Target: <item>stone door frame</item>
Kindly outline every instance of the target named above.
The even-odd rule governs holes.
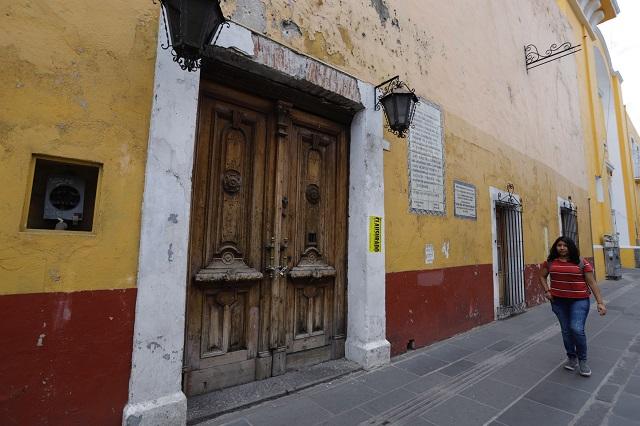
[[[169,51],[161,49],[165,33],[162,21],[159,28],[154,87],[142,209],[140,246],[132,361],[128,402],[123,413],[123,425],[184,424],[186,420],[186,398],[182,390],[182,373],[185,333],[187,268],[192,179],[200,73],[182,71],[173,60]],[[364,82],[321,62],[305,56],[234,23],[221,34],[215,49],[216,53],[252,72],[323,98],[325,102],[350,107],[354,112],[350,128],[347,306],[347,324],[346,357],[367,369],[390,362],[390,345],[386,338],[385,287],[385,254],[368,252],[369,216],[384,217],[383,140],[382,113],[375,110],[374,85]]]

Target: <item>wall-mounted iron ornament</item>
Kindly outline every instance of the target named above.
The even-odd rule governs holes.
[[[382,106],[386,119],[386,128],[400,138],[406,138],[409,129],[415,112],[415,106],[419,101],[413,90],[400,80],[398,75],[380,84],[374,88],[374,94],[376,101],[375,108],[376,112]]]
[[[559,45],[554,43],[542,54],[540,54],[536,46],[532,44],[524,46],[525,61],[527,74],[528,70],[545,64],[575,53],[581,50],[579,45],[573,45],[569,42],[565,42]]]
[[[516,208],[521,208],[522,206],[521,200],[518,197],[514,195],[514,186],[512,183],[508,183],[506,187],[506,194],[502,192],[498,192],[497,197],[497,202],[503,204]]]
[[[161,44],[161,49],[170,50],[174,60],[183,70],[194,71],[200,68],[202,58],[207,47],[215,43],[223,25],[230,26],[224,16],[219,4],[219,0],[160,0],[163,17],[166,39],[166,44]]]
[[[568,195],[568,199],[561,202],[561,208],[568,210],[572,212],[577,212],[577,205],[572,201],[572,197]]]

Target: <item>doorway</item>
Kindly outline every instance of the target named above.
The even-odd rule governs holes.
[[[492,200],[495,236],[494,245],[494,301],[496,308],[496,319],[503,319],[525,311],[524,270],[524,258],[522,220],[522,206],[518,197],[510,191],[504,192],[496,192],[497,198]]]
[[[186,395],[195,395],[281,374],[288,370],[343,357],[345,337],[348,147],[348,137],[343,125],[296,108],[295,104],[275,99],[266,99],[211,82],[202,82],[199,100],[198,126],[194,166],[187,297],[187,322],[183,384]]]

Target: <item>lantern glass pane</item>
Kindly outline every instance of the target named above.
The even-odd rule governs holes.
[[[173,46],[180,45],[182,42],[180,31],[180,13],[179,4],[174,1],[166,1],[162,3],[164,5],[169,28],[169,34],[170,40],[167,41]]]
[[[183,2],[183,6],[186,12],[186,26],[183,31],[185,34],[185,42],[191,46],[198,47],[205,46],[210,40],[209,36],[214,28],[217,27],[217,7],[214,1],[208,0],[191,0]]]
[[[397,121],[399,126],[406,127],[407,125],[409,114],[411,102],[411,95],[407,93],[400,93],[395,95],[397,105],[398,115]]]
[[[386,114],[388,123],[391,128],[393,128],[397,125],[398,119],[398,114],[397,105],[393,94],[388,94],[382,98],[380,102],[381,102]]]

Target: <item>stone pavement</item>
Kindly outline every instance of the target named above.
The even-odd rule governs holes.
[[[623,280],[601,282],[609,313],[604,318],[598,315],[593,304],[587,323],[587,336],[589,340],[589,363],[594,374],[588,379],[561,368],[565,358],[558,326],[548,304],[535,307],[518,316],[483,326],[439,343],[398,356],[387,366],[370,371],[359,371],[330,382],[317,385],[292,394],[200,423],[204,425],[358,425],[493,425],[497,426],[558,425],[640,425],[640,270],[625,270]]]

